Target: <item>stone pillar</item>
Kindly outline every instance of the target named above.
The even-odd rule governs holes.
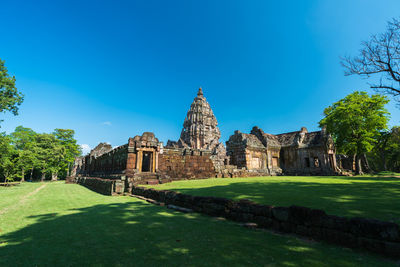
[[[140,173],[142,170],[142,158],[143,154],[142,150],[138,150],[137,152],[137,156],[136,167]]]
[[[152,172],[155,172],[156,170],[156,151],[153,151],[152,154],[152,167],[151,165]]]
[[[155,164],[155,171],[158,171],[158,158],[159,154],[156,150],[154,154],[155,154],[155,162],[154,160]]]

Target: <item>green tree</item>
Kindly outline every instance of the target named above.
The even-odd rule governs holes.
[[[21,179],[22,183],[25,179],[25,174],[27,170],[30,170],[30,178],[32,178],[32,174],[34,169],[37,162],[35,152],[35,137],[37,133],[32,130],[33,129],[22,127],[24,126],[18,126],[12,134],[10,135],[13,143],[18,154],[18,158],[16,163],[16,167],[20,170]]]
[[[13,113],[14,115],[18,115],[18,109],[19,105],[23,102],[24,96],[17,89],[15,85],[16,80],[14,76],[10,76],[6,67],[5,66],[4,61],[0,59],[0,112],[4,112],[8,111]]]
[[[42,176],[41,180],[44,181],[46,177],[46,174],[51,173],[52,177],[52,180],[57,180],[58,173],[61,168],[60,162],[62,161],[65,155],[65,149],[59,142],[53,134],[42,133],[44,134],[36,134],[35,154],[37,155],[38,168],[41,170]]]
[[[371,158],[374,166],[374,169],[378,171],[387,171],[388,169],[387,160],[389,152],[390,153],[388,144],[389,145],[391,137],[391,132],[389,131],[384,131],[380,132],[376,139],[376,143],[374,148],[373,149],[369,154],[369,158]]]
[[[1,177],[2,175],[4,181],[7,182],[12,181],[14,180],[15,170],[15,163],[17,156],[18,158],[17,153],[12,144],[11,138],[3,133],[1,133],[0,136],[0,165]]]
[[[362,158],[366,159],[365,154],[370,151],[374,147],[377,137],[383,129],[387,129],[389,114],[384,105],[389,102],[386,97],[378,94],[370,96],[365,92],[360,92],[356,91],[324,110],[325,117],[319,123],[321,127],[325,126],[334,139],[339,153],[343,153],[354,156],[356,163],[356,174],[363,174],[361,162]]]
[[[387,158],[388,163],[387,163],[390,170],[397,172],[400,172],[400,126],[396,126],[392,128],[388,144],[388,160]]]
[[[400,171],[400,126],[395,126],[390,130],[381,132],[376,141],[376,144],[374,148],[368,155],[372,160],[373,165],[375,170],[380,171]]]
[[[64,147],[65,151],[65,155],[60,163],[60,171],[62,171],[67,175],[65,176],[69,176],[71,167],[76,157],[80,155],[81,152],[80,147],[77,143],[77,141],[74,137],[75,132],[73,131],[75,130],[65,129],[55,129],[53,133],[60,144]]]

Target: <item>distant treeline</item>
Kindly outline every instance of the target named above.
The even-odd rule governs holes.
[[[51,133],[37,133],[29,128],[18,126],[13,133],[7,135],[3,133],[0,134],[0,182],[14,181],[35,180],[43,180],[47,179],[56,180],[60,178],[64,178],[69,175],[71,169],[75,158],[81,154],[80,147],[74,137],[75,131],[67,129],[56,129]]]

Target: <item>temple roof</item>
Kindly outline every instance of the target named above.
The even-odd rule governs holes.
[[[279,140],[277,136],[270,134],[266,133],[261,129],[259,127],[255,126],[251,131],[251,134],[255,135],[263,144],[266,147],[280,147],[281,145]]]
[[[237,145],[246,147],[253,148],[265,149],[265,146],[263,144],[255,135],[243,133],[239,131],[235,131],[235,134],[231,136],[227,142],[228,147],[229,146],[237,146]]]
[[[100,143],[94,148],[90,151],[89,155],[92,157],[99,157],[104,154],[107,153],[112,150],[112,146],[109,143],[103,142],[101,143]]]
[[[255,138],[260,141],[264,147],[269,148],[275,148],[295,146],[309,147],[316,146],[320,146],[324,144],[326,140],[324,137],[324,131],[320,131],[310,132],[303,126],[300,131],[289,132],[275,135],[266,133],[261,129],[256,126],[252,129],[250,134],[244,134],[238,131],[235,131],[235,134],[231,136],[228,142],[233,141],[238,142],[240,138],[244,140],[250,140],[242,143],[247,145],[249,147],[259,147],[256,142],[252,140]],[[240,137],[236,137],[239,133]],[[229,144],[233,144],[232,142]]]
[[[199,96],[203,96],[203,92],[201,87],[200,87],[197,94]]]
[[[188,147],[198,149],[208,149],[213,150],[219,143],[219,139],[221,135],[218,127],[218,123],[216,118],[209,104],[204,96],[202,88],[200,87],[197,94],[192,103],[184,121],[182,130],[180,138],[177,144],[181,147]]]

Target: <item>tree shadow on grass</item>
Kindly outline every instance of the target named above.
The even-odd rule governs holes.
[[[197,214],[183,214],[139,201],[95,206],[73,210],[68,214],[61,215],[54,213],[32,216],[37,221],[19,230],[0,236],[0,266],[163,266],[180,266],[184,265],[195,266],[241,266],[245,265],[262,266],[270,264],[318,266],[325,265],[352,266],[363,265],[394,264],[378,257],[363,253],[355,253],[350,250],[324,244],[307,242],[286,236],[282,236],[263,231],[246,229],[231,222],[218,220]]]
[[[278,206],[287,206],[294,205],[303,206],[325,210],[328,214],[352,217],[363,217],[372,218],[400,223],[400,178],[380,178],[360,177],[356,182],[336,183],[298,182],[289,181],[275,182],[256,181],[248,182],[234,182],[226,185],[222,185],[200,188],[182,188],[181,184],[179,188],[169,190],[176,190],[183,193],[200,196],[215,196],[236,199],[247,198],[259,203]]]

